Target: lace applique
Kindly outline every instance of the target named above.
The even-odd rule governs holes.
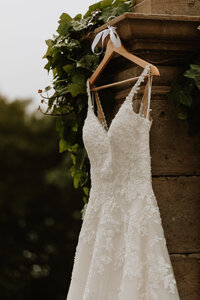
[[[142,195],[135,200],[133,198],[131,205],[127,201],[127,207],[116,206],[115,201],[108,202],[107,209],[103,210],[98,222],[99,234],[95,236],[94,224],[92,221],[96,217],[91,204],[87,215],[87,220],[80,234],[81,243],[86,244],[92,244],[93,254],[95,258],[92,262],[91,269],[94,277],[96,273],[103,277],[105,266],[112,263],[114,272],[123,272],[123,278],[127,278],[130,280],[137,279],[137,290],[146,288],[146,292],[141,297],[141,299],[156,299],[156,291],[161,281],[164,288],[169,290],[170,294],[175,292],[175,280],[171,271],[171,267],[159,250],[159,244],[167,244],[161,226],[160,228],[161,221],[158,207],[154,206],[153,195],[146,197]],[[144,245],[145,251],[144,256],[146,260],[140,257],[141,252],[140,245],[135,242],[144,237]],[[113,240],[123,235],[120,248],[116,250]],[[156,233],[152,232],[149,237],[149,226],[158,226]],[[144,278],[144,272],[148,275],[149,281],[145,288]],[[123,208],[127,213],[124,214],[124,219],[122,219],[122,215]],[[145,202],[141,210],[140,202]],[[147,294],[153,298],[145,298]],[[91,220],[90,226],[87,222]]]

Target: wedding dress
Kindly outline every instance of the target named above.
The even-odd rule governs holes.
[[[104,117],[104,124],[100,123],[94,111],[89,83],[87,80],[88,102],[88,111],[83,128],[83,140],[90,160],[91,172],[91,187],[89,199],[85,212],[76,250],[70,286],[68,291],[67,300],[178,300],[179,298],[176,282],[168,252],[156,198],[152,187],[151,162],[149,143],[149,134],[153,119],[149,121],[150,102],[152,79],[149,63],[145,68],[118,111],[108,128]],[[145,118],[141,101],[139,114],[134,111],[132,98],[139,88],[140,83],[144,81],[145,77],[148,77],[147,113]]]

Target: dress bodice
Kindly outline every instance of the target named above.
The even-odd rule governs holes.
[[[115,187],[121,190],[125,188],[126,184],[130,185],[131,189],[144,189],[144,179],[148,184],[151,180],[151,168],[149,142],[149,133],[152,122],[148,119],[150,108],[150,93],[148,94],[148,104],[146,118],[142,114],[142,110],[140,105],[140,112],[136,113],[133,109],[132,98],[139,88],[140,84],[145,78],[145,76],[149,75],[149,92],[150,92],[151,86],[152,79],[149,74],[150,65],[147,65],[140,76],[123,103],[112,121],[110,127],[106,130],[94,112],[89,84],[87,81],[88,101],[88,113],[83,128],[83,141],[88,154],[91,166],[91,175],[92,187],[95,188],[95,185],[103,183],[104,189],[106,181],[109,190],[112,190],[110,185],[115,185]],[[141,182],[141,186],[140,188],[139,182]]]

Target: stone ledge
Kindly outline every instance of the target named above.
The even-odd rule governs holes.
[[[164,40],[170,40],[170,44],[172,40],[176,43],[178,41],[190,41],[190,43],[195,42],[200,45],[200,33],[197,29],[197,27],[200,23],[200,16],[195,16],[165,15],[138,13],[124,13],[124,14],[110,21],[109,24],[113,26],[117,27],[117,31],[122,41],[128,42],[132,42],[136,39],[145,39]],[[91,32],[89,39],[93,40],[94,36],[99,32],[107,28],[107,24],[104,24],[96,29],[92,34]],[[101,45],[99,42],[99,48]]]

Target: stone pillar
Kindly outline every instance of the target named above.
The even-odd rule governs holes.
[[[188,1],[143,0],[138,3],[134,10],[140,9],[144,13],[127,13],[114,19],[109,23],[117,27],[117,31],[125,47],[134,54],[157,66],[160,72],[160,77],[154,76],[151,103],[153,123],[150,134],[150,148],[152,159],[152,166],[153,186],[161,214],[162,222],[172,263],[174,268],[181,300],[200,300],[200,280],[200,201],[200,136],[190,137],[188,133],[188,122],[177,119],[177,111],[172,103],[166,99],[166,95],[170,90],[172,83],[196,54],[200,53],[200,31],[196,29],[200,22],[200,17],[182,15],[191,7],[190,13],[196,14],[200,9],[200,3],[188,4]],[[139,75],[143,69],[123,58],[115,55],[105,70],[102,77],[105,83],[118,81]],[[104,101],[110,104],[115,99],[115,106],[107,113],[106,117],[111,120],[130,91],[131,84],[112,88],[113,96]],[[144,91],[144,84],[132,100],[136,107],[140,102]],[[106,28],[105,24],[94,32],[97,33]],[[179,15],[166,15],[167,10],[170,13],[179,13]],[[192,5],[197,8],[192,11]],[[154,15],[155,10],[160,13]],[[181,11],[177,8],[183,7]]]
[[[200,1],[196,0],[136,0],[136,4],[132,11],[132,12],[137,13],[158,14],[180,15],[195,16],[200,16]]]

